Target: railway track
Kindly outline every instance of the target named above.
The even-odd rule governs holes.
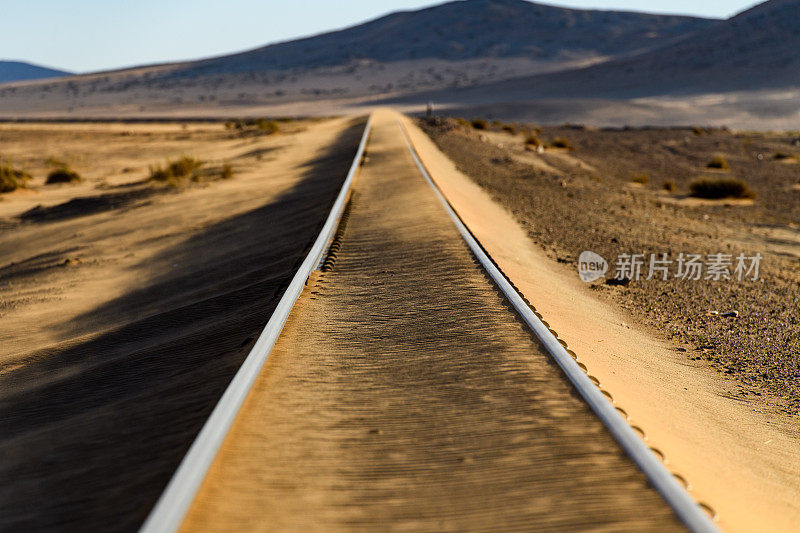
[[[392,112],[377,112],[368,122],[356,156],[323,230],[295,275],[263,333],[195,441],[142,528],[145,533],[177,530],[383,528],[390,525],[418,529],[522,529],[538,526],[555,528],[680,529],[676,518],[692,531],[717,531],[713,521],[666,468],[564,344],[493,263],[439,191],[415,151],[403,125]],[[576,399],[565,375],[584,400]]]

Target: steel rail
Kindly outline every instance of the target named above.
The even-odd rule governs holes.
[[[554,333],[540,319],[492,260],[461,219],[432,178],[420,158],[403,123],[397,120],[411,154],[421,173],[433,189],[469,247],[482,266],[528,326],[532,330],[584,399],[670,507],[687,528],[696,533],[710,533],[719,531],[712,519],[699,505],[656,456],[609,400],[565,348]]]
[[[289,284],[257,341],[221,397],[163,492],[140,529],[140,533],[171,533],[178,530],[186,514],[234,420],[277,340],[295,303],[302,292],[307,280],[326,253],[343,213],[352,183],[365,149],[373,119],[369,116],[356,154],[343,185],[317,238]]]

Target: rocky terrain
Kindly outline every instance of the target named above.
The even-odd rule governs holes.
[[[425,127],[438,146],[467,174],[507,207],[528,230],[531,238],[553,258],[576,269],[578,257],[585,249],[601,254],[611,265],[606,279],[613,278],[619,254],[645,254],[641,278],[622,283],[597,281],[588,289],[622,307],[636,320],[672,340],[689,360],[701,362],[740,382],[740,388],[731,394],[743,400],[757,398],[760,406],[793,414],[800,412],[799,363],[795,356],[800,345],[798,322],[800,238],[797,222],[800,215],[799,154],[797,139],[786,135],[736,133],[724,130],[658,129],[596,129],[559,127],[541,128],[518,124],[515,135],[496,124],[481,132],[449,119]],[[677,279],[675,261],[680,253],[702,255],[705,261],[711,253],[762,255],[758,279],[738,278],[730,267],[731,279],[700,279]],[[688,196],[691,182],[701,178],[731,178],[743,180],[755,193],[755,199],[703,201]],[[658,272],[648,280],[649,254],[667,253],[672,262],[667,280]],[[525,148],[526,131],[532,131],[546,145],[560,139],[569,149],[549,147],[542,153]],[[709,169],[707,164],[718,155],[729,163],[729,170]]]

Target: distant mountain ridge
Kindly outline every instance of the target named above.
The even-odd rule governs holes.
[[[320,114],[357,111],[364,106],[398,104],[408,111],[433,100],[438,109],[451,109],[466,116],[504,116],[513,120],[525,113],[528,121],[563,121],[607,124],[687,124],[706,116],[709,123],[800,128],[800,0],[770,0],[727,20],[609,11],[567,9],[520,0],[458,0],[418,10],[393,13],[349,28],[215,58],[73,76],[61,79],[0,84],[0,117],[217,117]]]
[[[0,83],[58,77],[72,75],[69,72],[35,65],[29,63],[17,61],[0,61]]]
[[[503,84],[506,95],[537,97],[636,97],[658,95],[686,95],[721,92],[800,88],[800,0],[770,0],[732,17],[659,48],[639,54],[584,68],[511,80]]]
[[[481,58],[501,58],[520,57],[539,60],[553,60],[573,58],[580,56],[614,56],[648,48],[712,25],[714,20],[693,17],[610,11],[578,10],[533,3],[523,0],[459,0],[419,10],[393,13],[365,23],[342,30],[283,43],[274,44],[245,52],[193,63],[181,67],[179,71],[184,73],[235,70],[308,68],[336,66],[359,60],[369,60],[385,63],[425,59],[460,61]]]
[[[561,63],[567,68],[581,61],[596,61],[649,49],[714,24],[716,20],[676,15],[658,15],[617,11],[580,10],[533,3],[525,0],[458,0],[419,10],[396,12],[349,28],[286,42],[269,45],[252,50],[203,60],[148,66],[78,76],[71,81],[79,84],[83,79],[102,77],[115,81],[124,78],[126,86],[179,80],[208,76],[297,72],[326,68],[356,66],[364,62],[383,64],[431,60],[455,63],[488,59],[528,61],[532,64],[512,72],[517,74],[558,69]]]

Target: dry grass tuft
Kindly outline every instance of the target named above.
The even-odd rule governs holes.
[[[473,119],[471,122],[472,127],[477,130],[486,130],[488,127],[488,123],[486,120],[482,119]]]
[[[179,159],[168,163],[165,167],[159,166],[151,166],[149,180],[158,182],[176,184],[184,180],[189,179],[192,181],[199,181],[200,177],[200,171],[204,164],[200,159],[184,156]]]
[[[526,137],[525,142],[526,145],[538,148],[538,147],[542,146],[542,141],[535,135],[531,134]]]
[[[255,125],[262,133],[269,134],[273,134],[279,132],[279,126],[277,122],[273,120],[269,120],[261,118],[256,121]]]
[[[573,147],[570,142],[566,138],[562,137],[558,137],[551,142],[551,146],[555,148],[566,149],[570,150],[574,148]]]
[[[75,171],[66,166],[54,169],[47,177],[45,183],[47,185],[67,183],[78,183],[83,180],[80,175]]]
[[[712,169],[727,170],[731,168],[727,160],[721,155],[716,155],[712,160],[707,163],[706,167]]]
[[[726,178],[724,179],[700,179],[693,181],[690,185],[690,195],[694,197],[708,199],[722,199],[726,198],[745,199],[754,198],[756,195],[748,186],[744,181],[733,178]]]
[[[22,170],[16,169],[10,164],[2,164],[0,167],[0,193],[4,193],[11,192],[19,188],[24,188],[27,181],[31,179],[31,175]]]

